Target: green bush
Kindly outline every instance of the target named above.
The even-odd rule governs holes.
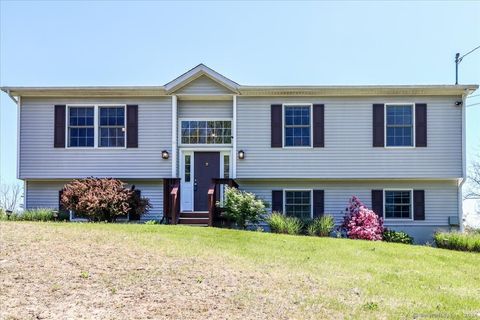
[[[307,230],[306,231],[308,235],[313,236],[328,237],[331,233],[335,227],[335,223],[334,218],[330,215],[325,215],[315,219],[307,226]]]
[[[240,228],[246,229],[248,223],[257,224],[261,221],[266,213],[267,204],[252,193],[241,191],[235,188],[227,187],[226,186],[224,194],[224,200],[223,205],[225,217],[237,223]],[[222,204],[217,203],[217,207]]]
[[[268,217],[267,221],[266,221],[270,228],[271,232],[276,233],[285,233],[286,228],[286,224],[285,217],[282,213],[276,212],[272,212],[272,214]]]
[[[304,224],[301,220],[295,217],[288,217],[278,212],[273,212],[267,220],[267,222],[270,228],[271,232],[276,233],[288,234],[295,235],[301,234]]]
[[[20,213],[12,213],[9,218],[6,214],[1,213],[1,220],[24,221],[54,221],[54,210],[47,208],[39,208],[37,209],[32,209],[26,210]]]
[[[413,244],[414,239],[406,233],[402,231],[397,231],[385,229],[383,233],[383,240],[387,242],[401,243],[406,244]]]
[[[303,230],[304,224],[299,218],[293,217],[287,217],[285,218],[286,224],[286,233],[292,235],[297,235],[301,234]]]
[[[439,232],[434,234],[434,240],[437,247],[442,248],[454,250],[465,251],[480,252],[480,234],[476,233],[472,233],[468,234],[467,233],[451,232]]]

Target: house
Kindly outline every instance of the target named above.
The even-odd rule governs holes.
[[[65,183],[75,178],[90,177],[115,177],[135,186],[145,196],[151,199],[154,208],[143,220],[167,218],[170,223],[195,223],[212,224],[215,217],[214,202],[222,198],[222,185],[238,185],[240,189],[252,192],[271,204],[271,209],[303,218],[309,218],[328,213],[341,222],[349,197],[356,195],[382,217],[388,227],[408,232],[420,242],[428,241],[435,230],[457,228],[462,218],[461,187],[465,177],[465,98],[479,87],[474,85],[330,86],[250,86],[240,85],[211,69],[201,64],[163,86],[107,87],[5,87],[1,89],[18,102],[18,178],[25,182],[25,208],[58,207],[60,191]]]

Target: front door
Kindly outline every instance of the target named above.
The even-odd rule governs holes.
[[[220,178],[220,152],[195,152],[194,155],[194,211],[208,211],[208,190],[211,185],[213,178]]]

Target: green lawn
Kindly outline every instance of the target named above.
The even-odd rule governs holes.
[[[51,223],[1,222],[0,226],[2,246],[1,264],[2,278],[0,292],[7,292],[1,303],[11,305],[15,295],[28,294],[28,290],[46,291],[35,312],[56,316],[66,312],[74,312],[70,299],[62,299],[54,311],[41,309],[59,297],[80,294],[84,297],[82,311],[87,318],[96,318],[95,310],[103,312],[98,318],[135,317],[129,312],[148,311],[146,315],[156,318],[267,318],[284,319],[323,318],[390,319],[419,318],[478,319],[480,315],[480,254],[451,251],[427,247],[342,239],[306,237],[199,227],[153,225]],[[24,318],[21,310],[9,306],[6,316]],[[98,305],[93,298],[106,295],[111,301]],[[134,301],[128,292],[142,292],[144,298]],[[29,277],[18,277],[23,271]]]

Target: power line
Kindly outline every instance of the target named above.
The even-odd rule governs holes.
[[[470,107],[478,105],[480,105],[480,103],[476,103],[472,104],[466,105],[466,107]]]
[[[480,49],[480,45],[471,50],[465,54],[461,56],[460,57],[460,53],[456,53],[455,58],[456,74],[456,78],[455,85],[458,85],[458,67],[461,62],[463,59],[463,58],[472,53],[478,49]]]

